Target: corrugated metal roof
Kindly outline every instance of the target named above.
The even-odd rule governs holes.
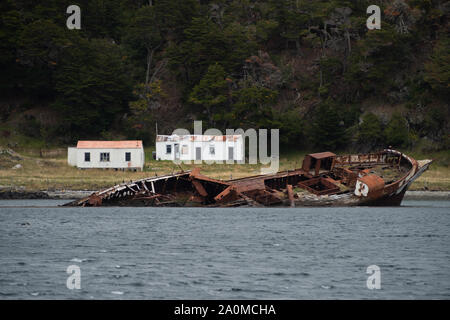
[[[100,149],[125,149],[142,148],[143,145],[141,140],[124,140],[122,141],[78,141],[77,146],[78,149],[89,149],[93,148]]]
[[[236,141],[241,137],[243,136],[239,135],[225,135],[221,136],[207,135],[180,135],[182,136],[176,135],[159,135],[156,138],[157,143],[158,142],[173,141],[202,141],[206,142],[211,141],[227,141],[225,140],[232,141]]]

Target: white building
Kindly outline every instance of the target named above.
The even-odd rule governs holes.
[[[68,147],[68,161],[69,165],[84,169],[89,168],[102,168],[143,170],[145,160],[145,156],[142,141],[138,140],[131,141],[78,141],[77,147]]]
[[[183,160],[188,161],[193,160],[216,161],[225,161],[229,160],[244,161],[244,147],[242,135],[226,135],[222,136],[204,135],[185,135],[181,136],[177,135],[157,135],[156,142],[156,160]]]

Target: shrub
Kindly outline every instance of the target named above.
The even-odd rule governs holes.
[[[383,140],[383,131],[382,127],[381,122],[377,116],[372,113],[368,113],[363,117],[363,121],[359,127],[358,138],[358,143],[360,146],[364,146],[370,149],[379,146]]]
[[[406,119],[399,114],[400,113],[395,113],[392,117],[386,128],[384,132],[386,139],[386,143],[394,147],[403,147],[408,146],[410,141],[408,125]]]

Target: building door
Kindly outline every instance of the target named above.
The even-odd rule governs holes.
[[[234,160],[234,147],[228,147],[228,160]]]
[[[179,160],[180,158],[180,153],[179,144],[174,144],[174,154],[175,160]]]
[[[197,147],[195,148],[196,150],[196,160],[201,160],[201,147]]]

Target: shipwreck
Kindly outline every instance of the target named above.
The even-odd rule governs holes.
[[[284,206],[291,207],[314,206],[399,206],[408,188],[431,164],[433,160],[416,160],[398,151],[391,149],[387,149],[374,153],[347,155],[339,155],[329,152],[313,153],[305,156],[301,168],[279,172],[275,174],[253,176],[230,180],[213,179],[201,174],[199,168],[163,176],[151,177],[114,186],[94,193],[88,197],[70,202],[63,206],[191,206],[214,207],[275,207]]]

